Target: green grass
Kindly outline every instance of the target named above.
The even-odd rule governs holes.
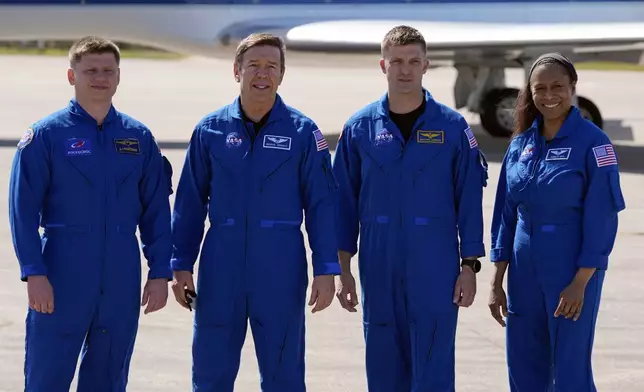
[[[582,70],[593,70],[616,71],[644,71],[644,65],[640,64],[636,64],[616,62],[583,62],[574,64],[576,68]]]
[[[52,56],[67,56],[68,52],[68,49],[49,48],[45,49],[29,48],[22,48],[0,47],[0,55],[29,55]],[[129,49],[125,50],[121,50],[121,58],[154,59],[179,59],[185,56],[176,53],[141,49]]]
[[[635,64],[615,62],[601,62],[582,62],[574,64],[576,68],[582,70],[619,71],[644,71],[644,64]],[[177,53],[140,49],[125,49],[121,51],[123,58],[156,59],[180,59],[186,56]],[[54,56],[67,56],[68,50],[60,48],[50,48],[41,50],[36,48],[22,48],[0,47],[0,55],[31,55]]]

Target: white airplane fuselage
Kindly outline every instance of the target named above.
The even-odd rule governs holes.
[[[379,51],[379,43],[387,30],[397,24],[407,24],[418,28],[427,40],[429,56],[434,60],[449,60],[459,73],[454,88],[455,106],[479,114],[483,128],[492,135],[506,137],[511,133],[511,120],[506,109],[512,108],[518,91],[506,87],[504,69],[510,67],[527,67],[539,54],[556,50],[566,54],[574,61],[594,60],[641,61],[644,39],[644,1],[546,0],[520,2],[509,0],[486,2],[482,0],[398,0],[397,4],[389,0],[356,0],[355,4],[348,0],[248,0],[244,1],[202,0],[0,0],[0,40],[74,40],[87,35],[98,35],[118,41],[149,46],[190,55],[220,57],[223,51],[234,48],[240,39],[254,32],[271,32],[285,37],[287,48],[295,50],[351,53]],[[603,122],[599,109],[588,99],[580,96],[579,105],[586,117],[601,127]]]
[[[142,4],[124,1],[114,4],[80,4],[92,2],[77,1],[78,4],[63,4],[71,1],[51,1],[47,4],[24,4],[31,1],[0,1],[0,40],[27,40],[34,39],[73,40],[85,35],[99,35],[125,42],[147,45],[187,54],[210,56],[223,44],[232,43],[251,32],[266,31],[285,33],[293,27],[312,22],[343,20],[389,20],[455,23],[468,23],[522,25],[550,23],[560,24],[581,23],[644,23],[644,2],[622,1],[507,2],[413,2],[387,3],[375,1],[371,3],[361,2],[352,4],[327,2],[301,4],[273,2],[253,4],[203,4],[168,4],[162,1],[146,1]]]

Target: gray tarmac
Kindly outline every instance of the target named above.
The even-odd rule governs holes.
[[[604,288],[596,335],[593,364],[598,390],[604,392],[638,392],[644,390],[644,293],[641,283],[644,273],[644,177],[644,105],[639,86],[644,86],[644,73],[580,71],[579,94],[590,97],[598,104],[606,119],[606,131],[615,143],[622,170],[622,184],[628,208],[622,215],[619,234]],[[204,114],[232,101],[239,90],[232,77],[232,62],[228,59],[218,60],[191,58],[182,61],[124,59],[122,65],[122,82],[114,102],[119,109],[140,119],[152,129],[175,169],[175,188],[183,162],[185,147],[195,124]],[[386,83],[375,58],[369,62],[341,56],[298,57],[289,56],[285,79],[280,91],[286,101],[311,116],[319,125],[333,146],[344,121],[354,111],[383,94]],[[65,58],[0,56],[0,168],[0,204],[7,206],[7,184],[16,142],[31,122],[64,106],[73,93],[66,79]],[[170,299],[166,308],[157,313],[141,317],[141,325],[131,369],[128,392],[187,392],[191,390],[191,314]],[[364,348],[361,326],[361,313],[347,313],[335,300],[330,308],[318,315],[307,314],[307,379],[309,392],[362,392],[367,390],[364,373]],[[477,299],[471,308],[461,310],[457,341],[457,392],[500,392],[509,390],[505,363],[504,330],[491,318],[487,305],[491,268],[484,262],[484,270],[479,274]],[[24,321],[26,308],[26,287],[19,279],[18,265],[13,251],[9,227],[7,223],[0,226],[0,392],[23,391]],[[477,116],[464,113],[473,126],[480,144],[490,160],[490,180],[484,195],[486,246],[489,250],[489,230],[498,171],[508,141],[490,138],[479,129]],[[249,334],[243,350],[236,391],[244,392],[259,391],[259,379],[252,338]],[[425,85],[438,100],[453,105],[452,89],[455,72],[449,68],[437,68],[426,73]],[[522,83],[522,71],[513,70],[507,73],[509,85],[518,86]],[[0,221],[9,222],[5,208],[0,210]]]

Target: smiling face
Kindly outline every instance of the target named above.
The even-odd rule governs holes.
[[[282,81],[284,75],[282,61],[282,54],[279,47],[268,45],[257,45],[248,49],[234,65],[234,74],[236,81],[240,83],[241,93],[245,100],[255,102],[271,102],[275,99],[278,88]]]
[[[429,63],[425,55],[425,51],[422,45],[418,44],[410,44],[408,45],[394,45],[386,47],[383,51],[383,57],[380,61],[381,70],[386,75],[388,84],[388,92],[396,94],[405,94],[414,93],[422,88],[422,79],[427,70]]]
[[[570,109],[575,91],[575,83],[572,83],[570,76],[564,67],[558,64],[549,63],[538,66],[534,71],[530,79],[530,89],[533,101],[538,111],[543,115],[544,119],[549,120],[558,119],[566,116]]]
[[[72,65],[68,71],[68,80],[70,85],[74,86],[76,97],[80,100],[90,101],[96,103],[109,103],[116,92],[120,79],[120,71],[117,60],[114,54],[109,52],[103,53],[93,53],[85,54]]]

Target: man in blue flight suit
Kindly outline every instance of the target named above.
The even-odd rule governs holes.
[[[618,213],[625,209],[616,154],[608,136],[591,122],[583,118],[578,108],[572,104],[578,76],[571,61],[559,53],[546,53],[535,61],[528,75],[528,82],[519,96],[516,110],[517,128],[503,160],[498,185],[491,231],[492,246],[490,258],[495,267],[489,304],[492,315],[506,330],[506,345],[511,392],[596,392],[591,362],[595,329],[604,278],[618,230]],[[507,298],[502,286],[507,268]]]
[[[150,131],[141,123],[115,109],[111,103],[119,82],[119,49],[114,43],[97,37],[85,37],[70,48],[69,83],[74,86],[75,96],[66,107],[33,124],[20,140],[11,171],[9,202],[10,225],[22,280],[27,282],[29,307],[26,324],[25,388],[27,392],[67,392],[73,379],[79,354],[83,348],[78,383],[78,392],[125,391],[132,352],[137,334],[140,306],[146,305],[145,314],[165,307],[170,279],[171,236],[169,199],[171,167],[162,155]],[[146,284],[141,298],[141,259],[136,233],[138,226],[149,269]],[[39,226],[45,229],[39,236]]]
[[[265,34],[252,34],[239,44],[234,63],[234,75],[241,88],[240,96],[232,103],[208,115],[200,121],[193,132],[177,190],[173,218],[173,291],[177,301],[186,308],[192,308],[185,291],[195,291],[192,274],[204,232],[204,221],[208,213],[210,224],[200,256],[193,342],[193,389],[199,392],[233,392],[249,318],[256,349],[262,392],[305,392],[305,307],[308,271],[304,240],[301,228],[303,210],[311,249],[314,278],[310,302],[314,313],[329,307],[334,295],[334,276],[340,273],[335,234],[335,181],[331,169],[330,155],[326,140],[313,121],[284,103],[277,93],[285,68],[283,43],[280,38]]]
[[[472,305],[476,290],[475,274],[480,268],[478,257],[484,256],[482,202],[482,192],[487,180],[487,164],[467,123],[458,113],[434,100],[422,86],[422,78],[428,67],[425,39],[417,30],[407,26],[397,26],[387,33],[382,44],[381,68],[388,80],[388,91],[382,98],[357,112],[346,123],[340,138],[333,166],[339,186],[338,218],[340,259],[342,270],[338,298],[345,310],[354,311],[357,303],[355,281],[351,273],[350,258],[358,252],[357,241],[360,236],[359,269],[363,293],[364,329],[368,386],[370,392],[410,391],[437,392],[455,391],[454,356],[458,308]]]

